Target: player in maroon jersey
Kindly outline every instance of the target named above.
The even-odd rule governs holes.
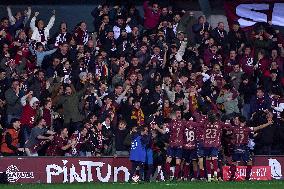
[[[173,158],[177,159],[176,160],[175,172],[174,177],[175,179],[179,179],[180,175],[181,166],[182,152],[182,148],[184,143],[183,140],[183,135],[186,124],[186,123],[182,118],[182,113],[180,109],[176,109],[172,114],[172,121],[169,123],[164,125],[164,133],[169,132],[170,135],[169,140],[169,145],[167,149],[167,156],[165,166],[166,177],[169,177],[170,173],[170,164]]]
[[[200,150],[199,155],[205,157],[206,159],[206,166],[208,182],[212,180],[212,176],[211,171],[212,173],[212,166],[213,168],[214,180],[217,180],[218,166],[218,156],[219,150],[221,146],[221,135],[224,129],[225,129],[230,126],[229,125],[224,123],[217,119],[217,117],[211,110],[208,114],[207,119],[204,124],[203,131],[203,135],[204,139],[202,147],[200,147],[204,150]]]
[[[204,160],[204,151],[203,147],[204,141],[204,125],[207,119],[206,112],[206,111],[204,108],[201,112],[201,114],[196,111],[197,112],[193,112],[193,116],[195,121],[195,137],[196,147],[196,151],[198,162],[197,162],[199,170],[199,178],[200,180],[204,180],[205,178]]]
[[[76,144],[76,141],[74,140],[70,141],[72,142],[68,144],[68,129],[66,128],[62,128],[59,134],[55,135],[55,136],[47,150],[47,156],[64,156],[66,150],[67,150]]]
[[[199,125],[201,124],[193,121],[194,120],[190,120],[186,122],[186,128],[185,128],[183,136],[184,136],[183,154],[183,158],[185,162],[185,163],[183,167],[183,174],[184,180],[187,180],[188,177],[190,172],[190,164],[191,162],[193,166],[194,176],[192,179],[196,179],[197,177],[197,162],[196,162],[198,158],[197,155],[197,147],[196,149],[198,134],[198,128],[202,126]]]
[[[246,118],[243,116],[238,116],[234,118],[234,125],[231,130],[232,130],[233,141],[234,147],[232,158],[232,166],[230,167],[231,175],[230,180],[234,180],[236,169],[236,167],[240,161],[242,161],[247,165],[246,174],[246,180],[249,180],[252,167],[252,161],[249,150],[248,146],[249,140],[249,135],[254,132],[256,132],[269,126],[274,123],[273,122],[272,120],[267,120],[269,121],[265,124],[255,127],[247,127],[246,124]]]

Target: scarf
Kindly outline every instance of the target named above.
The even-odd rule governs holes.
[[[137,126],[142,126],[144,123],[144,114],[141,108],[139,109],[134,109],[132,112],[131,119],[137,120],[136,121]]]

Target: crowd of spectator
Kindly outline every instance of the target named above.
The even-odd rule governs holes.
[[[106,4],[97,6],[91,13],[94,20],[94,33],[89,32],[86,22],[82,21],[75,28],[71,28],[63,21],[55,34],[49,32],[57,18],[55,11],[51,11],[51,17],[47,24],[41,19],[39,12],[33,12],[32,8],[13,14],[10,7],[7,7],[8,17],[1,18],[0,29],[0,104],[1,155],[57,156],[128,156],[131,143],[131,129],[148,127],[156,150],[164,151],[167,145],[167,136],[155,131],[150,125],[154,121],[159,127],[170,121],[172,111],[177,108],[181,109],[183,119],[189,120],[194,113],[214,111],[222,121],[231,120],[236,116],[243,115],[252,127],[266,123],[269,116],[273,114],[273,124],[251,137],[254,144],[252,148],[255,154],[284,154],[284,76],[284,41],[283,34],[269,23],[258,23],[244,32],[237,22],[232,25],[229,31],[224,30],[224,23],[220,21],[215,29],[206,20],[205,16],[195,17],[194,12],[181,10],[174,10],[170,7],[159,7],[159,3],[150,3],[145,0],[144,5],[144,18],[135,5],[124,7],[120,5],[112,6]],[[228,146],[225,136],[223,142],[224,154]]]

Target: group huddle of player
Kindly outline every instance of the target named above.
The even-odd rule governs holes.
[[[230,180],[235,180],[236,167],[240,161],[247,166],[246,171],[246,180],[250,180],[252,165],[251,153],[248,145],[251,137],[256,132],[273,124],[272,115],[270,119],[269,113],[267,118],[268,122],[262,125],[255,127],[248,127],[244,116],[237,115],[231,120],[227,120],[223,123],[213,111],[208,112],[206,115],[195,113],[190,120],[182,119],[182,111],[177,109],[171,115],[172,119],[169,123],[165,123],[161,128],[153,121],[151,128],[162,134],[168,134],[169,136],[168,144],[166,147],[166,160],[164,165],[162,166],[166,180],[172,179],[177,180],[195,180],[220,181],[222,180],[221,169],[222,165],[219,160],[222,148],[221,137],[223,134],[230,135],[230,143],[232,144],[230,170],[231,173]],[[142,129],[141,133],[133,132],[135,133],[132,137],[132,144],[130,154],[130,159],[132,162],[132,170],[131,174],[133,179],[138,178],[135,173],[138,166],[141,174],[139,175],[143,175],[144,165],[151,165],[151,148],[147,150],[147,144],[149,144],[145,133],[145,129]],[[174,173],[172,176],[171,167],[174,162],[171,161],[175,159],[175,164]],[[148,173],[144,173],[145,178],[149,178]],[[148,170],[153,168],[148,166]]]

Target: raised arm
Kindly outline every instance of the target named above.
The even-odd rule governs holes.
[[[55,20],[55,10],[53,10],[52,14],[53,12],[53,14],[50,19],[48,25],[46,27],[47,30],[49,30],[53,27]]]
[[[33,18],[32,18],[30,23],[30,27],[32,30],[33,32],[36,28],[36,25],[35,24],[36,18],[39,14],[39,12],[35,12],[35,14]]]
[[[274,121],[270,120],[268,122],[259,126],[253,128],[253,131],[256,132],[265,128],[273,124],[273,122]]]
[[[13,15],[12,16],[12,12],[10,6],[7,6],[7,11],[10,23],[12,24],[10,25],[14,25],[16,21]]]

